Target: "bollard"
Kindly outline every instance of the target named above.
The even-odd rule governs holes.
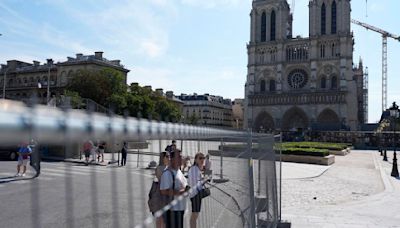
[[[396,151],[394,151],[393,162],[392,170],[391,175],[392,176],[396,178],[400,177],[399,176],[398,168],[397,166],[397,162]]]
[[[385,148],[384,152],[383,161],[388,161],[387,156],[387,151]]]

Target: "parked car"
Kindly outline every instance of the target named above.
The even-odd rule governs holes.
[[[17,160],[18,158],[18,153],[17,155],[18,150],[18,146],[0,146],[0,157],[4,159],[13,160]]]

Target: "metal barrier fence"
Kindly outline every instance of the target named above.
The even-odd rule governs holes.
[[[210,156],[212,172],[206,174],[212,179],[204,182],[211,190],[211,195],[202,201],[202,208],[197,221],[197,227],[277,227],[281,217],[280,190],[281,163],[276,158],[273,146],[281,138],[270,135],[217,129],[132,118],[69,110],[62,110],[40,106],[28,107],[20,103],[3,100],[0,104],[0,147],[20,144],[22,142],[31,142],[34,147],[32,163],[37,172],[22,178],[7,176],[4,170],[9,166],[10,162],[0,162],[0,188],[1,212],[0,219],[5,227],[155,227],[157,218],[178,201],[187,201],[183,227],[190,227],[191,203],[187,198],[189,192],[175,200],[153,216],[149,211],[147,203],[149,190],[154,179],[154,167],[147,167],[152,161],[159,162],[159,156],[172,139],[177,140],[177,147],[182,150],[182,154],[192,161],[198,151]],[[79,156],[84,141],[95,139],[107,142],[106,162],[86,161]],[[135,142],[129,151],[126,166],[121,166],[119,155],[123,142]],[[47,148],[45,158],[54,160],[61,157],[65,162],[41,162],[40,148]],[[16,219],[7,219],[7,216],[22,215]],[[138,148],[138,142],[148,146]],[[100,159],[96,154],[89,159]]]

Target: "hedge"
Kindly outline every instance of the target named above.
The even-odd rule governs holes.
[[[282,146],[284,148],[314,148],[318,149],[337,150],[342,150],[347,148],[348,146],[347,144],[337,143],[332,143],[314,142],[285,142],[287,143],[283,143]]]
[[[282,154],[294,155],[313,156],[324,157],[329,155],[329,151],[325,149],[304,148],[283,148],[282,150]],[[276,151],[276,153],[279,153],[279,151]]]

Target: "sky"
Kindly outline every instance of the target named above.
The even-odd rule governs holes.
[[[247,69],[247,54],[246,45],[249,41],[251,0],[29,0],[0,0],[0,45],[0,64],[12,59],[29,62],[36,60],[43,62],[48,58],[52,58],[56,61],[65,61],[68,56],[74,57],[76,53],[91,54],[96,51],[103,51],[106,59],[120,59],[122,64],[131,71],[128,75],[128,82],[138,82],[142,85],[150,85],[155,89],[173,90],[177,94],[208,93],[233,99],[244,97],[244,87]],[[354,63],[358,63],[360,56],[369,70],[369,122],[375,122],[379,120],[381,112],[381,89],[382,39],[380,34],[369,31],[356,25],[352,25],[355,40]],[[400,0],[367,0],[352,0],[352,18],[362,21],[400,35],[400,20],[397,14],[400,7]],[[400,101],[400,90],[397,86],[400,82],[400,42],[388,39],[388,105],[393,101]],[[295,0],[293,34],[308,37],[308,0]]]

